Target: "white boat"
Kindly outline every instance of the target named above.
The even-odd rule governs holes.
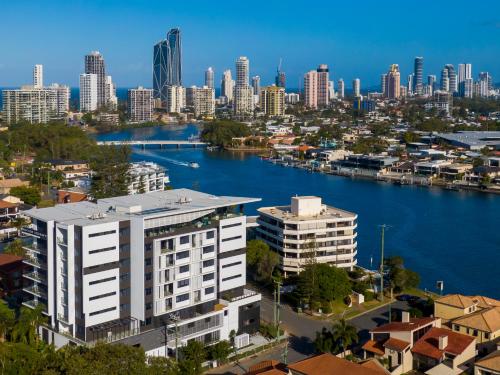
[[[199,164],[195,162],[189,162],[189,166],[192,168],[199,168]]]

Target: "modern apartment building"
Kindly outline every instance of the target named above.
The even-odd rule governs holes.
[[[197,87],[194,92],[194,112],[196,117],[205,116],[213,116],[215,112],[215,90],[207,86]]]
[[[95,74],[97,81],[97,107],[99,107],[107,105],[106,88],[106,74],[104,58],[99,51],[93,51],[86,55],[85,56],[85,74]]]
[[[212,67],[208,67],[208,68],[205,72],[205,85],[210,88],[213,89],[215,89],[214,80],[214,71]]]
[[[345,84],[343,80],[344,79],[339,79],[337,85],[338,89],[337,90],[339,99],[340,98],[344,98],[345,94]]]
[[[263,112],[267,115],[273,117],[280,117],[285,115],[285,89],[282,87],[273,86],[264,87],[260,92],[260,106]]]
[[[414,77],[413,86],[408,88],[417,95],[422,95],[423,91],[423,70],[424,58],[422,57],[415,57],[414,62]]]
[[[228,338],[231,331],[253,333],[258,329],[260,309],[260,295],[245,288],[246,280],[246,218],[243,211],[244,205],[260,199],[216,196],[186,189],[173,190],[103,199],[93,203],[87,201],[25,211],[32,224],[23,230],[32,240],[26,248],[28,255],[25,263],[33,268],[24,277],[32,283],[24,291],[33,298],[24,302],[28,308],[43,303],[49,324],[40,328],[42,339],[59,347],[67,343],[90,344],[100,340],[143,347],[148,355],[172,355],[176,348],[194,339],[207,344]]]
[[[70,94],[70,90],[69,86],[64,85],[60,85],[56,83],[54,83],[47,87],[48,90],[52,91],[51,100],[55,103],[51,104],[56,107],[56,113],[58,117],[61,117],[69,112]]]
[[[134,194],[147,193],[155,191],[162,191],[169,182],[169,178],[164,167],[152,162],[139,162],[137,163],[131,163],[129,170],[129,175],[131,180],[128,189],[130,194]]]
[[[234,89],[234,96],[233,111],[236,116],[241,117],[248,117],[253,115],[254,106],[253,95],[253,90],[249,83],[249,61],[247,57],[241,56],[236,60],[236,83]]]
[[[355,97],[359,97],[360,95],[361,87],[361,83],[359,78],[357,78],[353,80],[352,83],[353,96]]]
[[[181,113],[181,111],[186,105],[186,91],[184,87],[175,85],[167,86],[166,109],[167,112],[172,113]]]
[[[259,209],[257,235],[269,245],[271,249],[280,255],[280,267],[286,276],[292,274],[297,274],[302,271],[304,266],[313,259],[319,263],[326,263],[351,270],[357,263],[356,257],[357,253],[357,215],[343,210],[322,204],[321,198],[312,196],[291,197],[291,206],[265,207]]]
[[[221,96],[225,96],[226,97],[228,102],[231,102],[233,99],[233,94],[235,83],[235,82],[232,78],[231,74],[231,70],[225,70],[223,74],[223,77],[221,81]]]
[[[54,96],[54,91],[47,89],[39,89],[32,86],[24,86],[20,89],[6,90],[2,90],[3,104],[3,115],[5,120],[8,124],[18,122],[23,120],[33,123],[46,123],[54,119],[58,118],[57,107],[57,102]]]
[[[400,81],[400,73],[398,64],[392,64],[387,74],[386,83],[385,96],[390,99],[398,99],[400,96],[400,90],[401,86]]]
[[[304,75],[304,104],[307,108],[314,109],[318,108],[318,76],[317,72],[312,70],[308,72]]]
[[[324,107],[328,105],[330,97],[329,96],[329,91],[328,87],[329,83],[329,70],[328,65],[324,64],[320,64],[317,69],[317,91],[318,89],[317,97],[317,102],[319,107]]]
[[[93,111],[97,110],[98,106],[98,78],[96,74],[80,74],[80,111],[85,112]]]
[[[129,121],[133,123],[137,123],[146,122],[152,121],[153,105],[153,89],[146,89],[140,86],[137,89],[128,89],[128,111]]]
[[[34,66],[33,73],[33,87],[39,89],[43,88],[43,65],[39,64],[37,64]]]

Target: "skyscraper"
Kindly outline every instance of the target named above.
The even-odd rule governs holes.
[[[92,51],[91,53],[85,56],[85,74],[95,74],[97,79],[97,108],[107,105],[106,90],[106,80],[105,63],[103,57],[99,51]]]
[[[480,72],[479,76],[479,80],[487,82],[487,87],[488,91],[493,90],[492,77],[489,73],[490,72]]]
[[[242,56],[237,59],[236,64],[236,84],[234,90],[234,102],[233,106],[234,114],[241,117],[247,117],[253,115],[253,92],[252,88],[249,84],[249,60],[245,57]]]
[[[441,91],[449,92],[449,83],[448,68],[447,70],[446,67],[441,71],[441,75],[440,86]]]
[[[352,83],[353,96],[358,97],[360,96],[360,80],[361,79],[357,78],[353,80]]]
[[[318,108],[318,75],[317,71],[311,70],[304,75],[304,105],[309,108],[314,109]]]
[[[171,85],[182,86],[182,65],[181,36],[180,29],[174,28],[167,33],[167,38],[159,42],[154,46],[153,67],[153,86],[154,98],[166,103],[167,97],[167,86]]]
[[[233,99],[234,86],[235,84],[234,80],[232,79],[231,70],[225,70],[221,81],[221,96],[222,96],[226,97],[228,102],[231,102]]]
[[[444,68],[448,71],[448,75],[449,85],[448,91],[452,94],[453,94],[459,91],[458,90],[457,75],[453,65],[451,64],[446,64]]]
[[[431,89],[431,93],[437,89],[437,80],[436,75],[428,75],[427,79],[427,83],[428,85]]]
[[[381,92],[384,97],[386,96],[386,86],[387,74],[383,73],[385,74],[381,74],[380,84],[380,88]]]
[[[472,80],[472,65],[468,63],[466,64],[459,64],[458,67],[458,88],[459,96],[465,97],[466,86],[466,82],[468,82],[468,80]],[[468,84],[467,85],[470,85],[470,81]]]
[[[423,91],[423,64],[424,60],[423,57],[415,57],[414,64],[414,83],[413,92],[417,95],[422,95]]]
[[[43,88],[43,65],[37,64],[34,66],[33,73],[33,84],[34,88],[38,88],[39,89]]]
[[[410,95],[414,93],[414,77],[415,77],[413,73],[411,74],[409,74],[407,78],[407,94],[411,94]]]
[[[275,80],[275,84],[277,87],[281,87],[285,88],[286,86],[286,77],[285,72],[282,71],[282,60],[280,57],[279,66],[278,64]]]
[[[252,77],[252,82],[253,94],[256,95],[260,95],[260,82],[261,80],[259,75]]]
[[[236,64],[236,86],[241,86],[248,85],[249,83],[249,61],[247,57],[242,56],[237,59]]]
[[[329,92],[328,88],[329,76],[329,70],[327,64],[320,64],[317,69],[317,91],[318,89],[317,98],[317,103],[319,107],[326,107],[329,103]]]
[[[205,86],[209,87],[209,88],[213,89],[215,88],[214,83],[214,72],[212,67],[209,67],[205,72]]]
[[[285,89],[274,85],[265,87],[260,91],[260,105],[263,112],[267,115],[273,117],[277,117],[284,116],[285,112]]]
[[[105,88],[105,96],[107,100],[107,107],[113,110],[116,110],[118,102],[117,100],[116,91],[116,87],[113,81],[112,82],[112,77],[108,75],[107,77],[106,75]]]
[[[215,90],[207,86],[202,87],[197,87],[194,92],[194,112],[196,117],[205,116],[213,116],[215,112]]]
[[[390,99],[398,99],[400,96],[400,75],[399,68],[398,64],[392,64],[387,74],[386,85],[386,97]]]
[[[342,78],[340,78],[337,85],[338,87],[338,97],[340,98],[344,98],[345,94],[345,86],[344,82]]]
[[[153,105],[152,90],[143,88],[140,85],[137,89],[128,89],[128,114],[130,122],[136,123],[147,122],[152,120]]]
[[[85,112],[98,110],[98,78],[97,74],[89,74],[85,73],[80,75],[80,91],[79,89],[80,98],[79,102],[80,106],[80,111]]]

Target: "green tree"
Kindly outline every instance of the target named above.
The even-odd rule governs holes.
[[[14,310],[10,309],[4,301],[0,301],[0,342],[4,342],[5,338],[12,327],[15,321],[15,314]]]
[[[230,146],[233,138],[245,137],[250,135],[251,133],[247,125],[245,124],[229,120],[215,120],[217,121],[206,122],[201,133],[201,139],[204,141],[216,146],[225,147]]]
[[[318,303],[322,301],[330,302],[334,300],[342,300],[350,294],[351,290],[351,284],[348,276],[345,270],[327,264],[320,263],[307,266],[298,276],[298,292],[301,298],[311,304]]]
[[[332,335],[334,339],[338,343],[342,353],[352,344],[358,342],[358,336],[356,328],[352,325],[348,324],[343,318],[332,326]]]
[[[18,216],[10,222],[12,226],[16,228],[17,232],[17,234],[19,237],[21,233],[21,229],[29,224],[29,222],[26,218],[19,216]]]
[[[38,343],[39,336],[38,335],[38,330],[41,324],[45,323],[47,319],[43,312],[46,307],[42,304],[38,304],[35,308],[31,309],[32,308],[23,307],[21,308],[19,317],[12,331],[13,341],[28,344],[34,344]]]
[[[415,288],[419,286],[420,280],[420,276],[415,272],[411,270],[404,267],[404,261],[402,257],[398,256],[394,256],[386,259],[384,261],[385,266],[387,267],[389,280],[391,285],[396,293],[398,293],[408,288]]]
[[[276,268],[279,263],[279,258],[278,254],[271,250],[267,244],[261,240],[252,240],[247,242],[247,263],[254,271],[259,279],[263,281],[270,281],[274,272]]]
[[[209,347],[209,356],[212,360],[216,360],[218,364],[222,364],[226,362],[228,357],[232,350],[232,346],[228,341],[224,340],[220,341],[213,345]]]
[[[323,353],[334,353],[336,348],[336,344],[331,331],[327,330],[324,326],[321,332],[316,332],[316,338],[314,342],[314,346],[317,351]]]
[[[190,340],[186,346],[181,349],[182,357],[183,359],[180,364],[181,369],[193,371],[188,373],[197,375],[202,373],[202,364],[206,358],[206,352],[204,346],[199,342],[195,340]]]
[[[25,203],[29,205],[35,206],[41,199],[41,195],[40,191],[37,187],[31,186],[20,186],[18,187],[14,187],[10,190],[10,194],[21,199]]]
[[[26,251],[23,247],[23,243],[20,239],[16,239],[13,241],[5,247],[3,252],[6,254],[10,254],[22,257],[24,257],[26,253]]]
[[[173,360],[169,358],[163,357],[148,357],[148,364],[149,368],[148,369],[147,374],[156,375],[181,375],[181,373],[178,364]]]

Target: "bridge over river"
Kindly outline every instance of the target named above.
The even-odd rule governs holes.
[[[162,148],[169,146],[174,146],[178,148],[183,146],[200,147],[209,145],[205,142],[190,140],[126,140],[128,141],[123,140],[119,141],[98,141],[97,144],[100,145],[114,145],[118,146],[123,145],[136,146],[140,146],[143,148],[150,145],[153,146],[159,146]]]

